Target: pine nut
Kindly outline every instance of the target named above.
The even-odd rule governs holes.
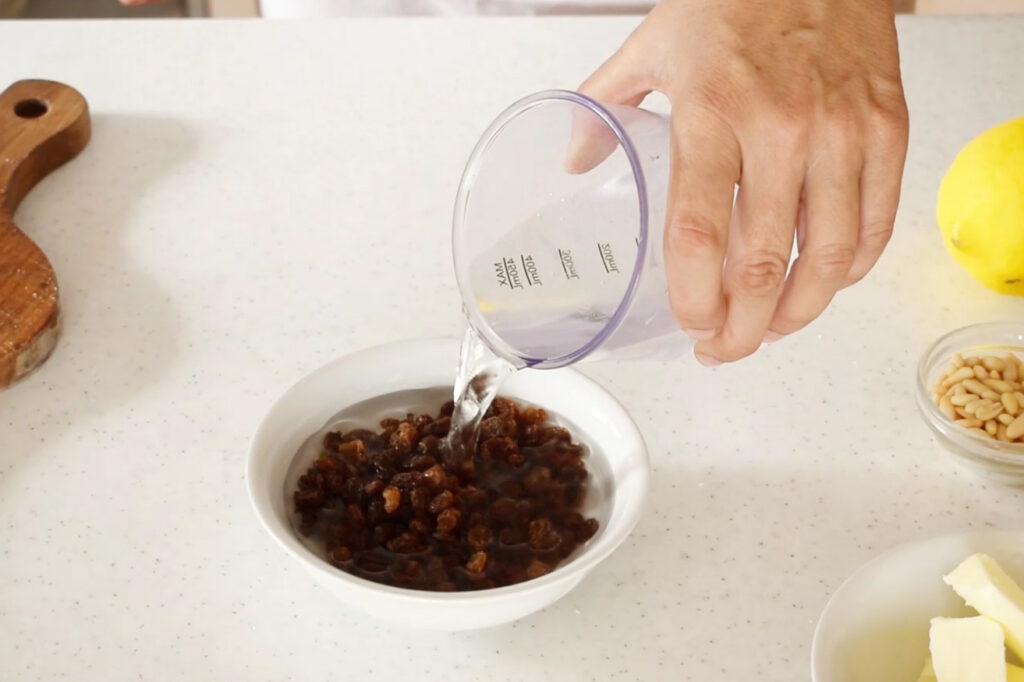
[[[975,365],[973,368],[973,374],[978,380],[982,380],[988,378],[988,374],[984,367],[980,365]]]
[[[973,417],[976,413],[982,406],[986,402],[984,399],[976,398],[974,400],[968,403],[964,406],[964,410]]]
[[[1020,406],[1015,396],[1010,392],[1004,392],[1001,396],[1001,401],[1007,413],[1011,415],[1016,416],[1020,408]]]
[[[963,418],[973,418],[966,411],[963,407],[956,407],[955,410],[956,414]]]
[[[983,426],[984,422],[978,419],[958,419],[954,421],[958,425],[967,428],[979,428]]]
[[[958,383],[953,387],[954,395],[963,395],[968,394],[966,390],[962,385]]]
[[[1000,372],[1005,369],[1005,365],[1004,361],[994,356],[988,356],[982,359],[982,363],[986,369]]]
[[[949,397],[942,397],[942,398],[939,404],[939,408],[946,417],[952,420],[956,420],[956,413],[953,405]]]
[[[1020,405],[1024,406],[1024,392],[1016,390],[1014,392],[1014,396],[1017,400]]]
[[[1007,437],[1011,440],[1015,440],[1020,437],[1024,436],[1024,414],[1017,417],[1011,424],[1007,426]]]
[[[971,428],[967,431],[974,433],[984,436],[988,436],[987,432],[980,428]]]
[[[968,356],[964,357],[964,361],[965,365],[972,367],[980,362],[979,358],[975,356]]]
[[[997,420],[999,422],[1003,425],[1008,425],[1012,423],[1014,419],[1014,417],[1004,412],[1003,414],[998,415]]]
[[[945,388],[962,381],[974,377],[974,373],[972,367],[962,367],[947,377],[941,382],[941,386]]]
[[[958,369],[964,366],[965,362],[963,356],[959,353],[955,353],[951,360],[951,365],[954,370]]]
[[[973,394],[968,394],[955,394],[949,398],[952,405],[957,406],[964,406],[970,402],[979,399]],[[943,396],[939,396],[940,400]]]
[[[1006,425],[1000,423],[997,430],[996,437],[999,441],[1010,442],[1010,439],[1006,436],[1007,429]],[[1000,416],[1005,416],[1004,414]]]
[[[983,381],[984,384],[996,391],[1002,393],[1008,392],[1013,390],[1011,386],[1007,382],[1000,380],[990,378]]]
[[[989,435],[993,436],[997,435],[998,430],[998,426],[996,422],[992,420],[985,421],[985,430]]]
[[[1016,358],[1012,355],[1008,355],[1005,360],[1006,362],[1006,367],[1003,373],[1003,379],[1009,381],[1017,381],[1019,377],[1019,370]]]
[[[966,390],[987,399],[999,399],[999,394],[975,379],[965,379],[962,383]]]
[[[977,409],[975,413],[975,417],[984,421],[992,420],[1005,410],[1000,402],[994,404],[982,406]]]

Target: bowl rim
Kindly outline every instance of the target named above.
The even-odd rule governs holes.
[[[281,529],[276,518],[268,519],[261,508],[259,499],[264,497],[256,482],[254,472],[256,455],[271,415],[307,383],[322,373],[334,370],[338,366],[358,361],[358,356],[388,350],[398,353],[405,349],[427,345],[461,343],[456,337],[435,336],[405,339],[360,347],[313,369],[294,382],[271,403],[264,413],[248,444],[245,475],[247,492],[250,504],[261,525],[277,544],[306,568],[328,580],[339,582],[353,588],[411,602],[480,603],[543,591],[585,573],[604,560],[627,539],[638,522],[646,503],[650,477],[650,454],[643,436],[631,415],[615,397],[596,382],[573,367],[521,371],[550,373],[556,371],[563,376],[568,376],[588,390],[601,396],[611,409],[620,413],[619,425],[625,438],[636,442],[631,449],[638,465],[631,473],[632,477],[639,476],[640,480],[632,484],[639,491],[632,503],[625,505],[618,524],[606,528],[606,532],[592,544],[587,544],[578,556],[540,577],[501,587],[469,591],[442,592],[404,588],[377,583],[348,573],[318,558],[301,553],[281,536],[285,533],[294,534],[291,528]]]
[[[953,453],[986,464],[995,463],[1004,466],[1024,469],[1024,443],[1008,443],[974,433],[952,422],[943,414],[931,399],[928,373],[942,358],[933,358],[938,349],[946,344],[955,345],[956,339],[969,333],[980,332],[990,328],[993,332],[1017,329],[1024,338],[1024,323],[1007,320],[970,324],[953,330],[941,336],[928,346],[922,354],[917,366],[915,398],[920,412],[932,430],[947,441],[961,440],[975,448],[969,451]],[[1024,359],[1024,340],[1019,344],[988,344],[994,347],[1014,351]],[[983,344],[965,344],[963,350],[954,351],[961,354],[971,348],[982,347]]]
[[[824,671],[820,668],[824,663],[820,661],[822,642],[822,625],[831,619],[839,601],[851,587],[871,571],[904,551],[932,544],[941,544],[963,540],[995,537],[999,536],[1018,540],[1024,537],[1024,527],[1015,528],[965,529],[953,532],[939,533],[899,543],[884,550],[862,564],[847,577],[841,583],[829,597],[817,620],[811,642],[810,653],[811,682],[822,682]]]

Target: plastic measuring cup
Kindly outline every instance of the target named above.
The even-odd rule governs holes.
[[[547,90],[527,97],[510,106],[491,124],[473,150],[461,180],[454,211],[453,251],[456,276],[469,321],[494,352],[520,367],[555,368],[585,359],[674,357],[691,350],[694,342],[678,328],[669,306],[662,251],[669,158],[669,122],[665,117],[639,108],[604,105],[575,92]]]

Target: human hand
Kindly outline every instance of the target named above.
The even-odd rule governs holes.
[[[637,105],[652,91],[662,91],[672,102],[671,173],[664,247],[671,305],[680,325],[698,342],[694,351],[702,363],[711,365],[748,356],[762,344],[803,328],[823,311],[838,290],[861,279],[873,266],[890,238],[898,202],[907,142],[908,123],[900,76],[892,0],[662,0],[613,56],[582,84],[579,91],[605,103]],[[799,255],[789,269],[794,233]]]

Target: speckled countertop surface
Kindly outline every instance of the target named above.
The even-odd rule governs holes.
[[[532,618],[490,631],[453,635],[408,634],[366,622],[321,591],[259,528],[246,498],[242,469],[248,438],[270,402],[298,377],[341,353],[401,337],[457,334],[460,318],[448,247],[450,208],[463,161],[480,130],[509,102],[531,90],[575,86],[634,26],[631,19],[274,23],[0,23],[0,84],[31,76],[60,79],[79,88],[92,103],[95,135],[87,151],[29,195],[16,219],[50,254],[62,286],[66,331],[55,356],[31,379],[0,395],[0,680],[155,680],[413,679],[494,680],[806,680],[813,625],[829,594],[860,564],[899,542],[956,529],[1023,525],[1024,495],[970,479],[931,439],[912,402],[913,366],[927,342],[962,323],[1024,316],[1024,302],[990,294],[964,275],[944,252],[932,220],[934,193],[943,169],[960,145],[983,128],[1024,112],[1024,19],[908,19],[900,25],[913,132],[896,237],[877,269],[808,329],[737,365],[709,370],[688,362],[586,367],[634,413],[651,447],[655,469],[648,512],[631,539],[567,598]]]

